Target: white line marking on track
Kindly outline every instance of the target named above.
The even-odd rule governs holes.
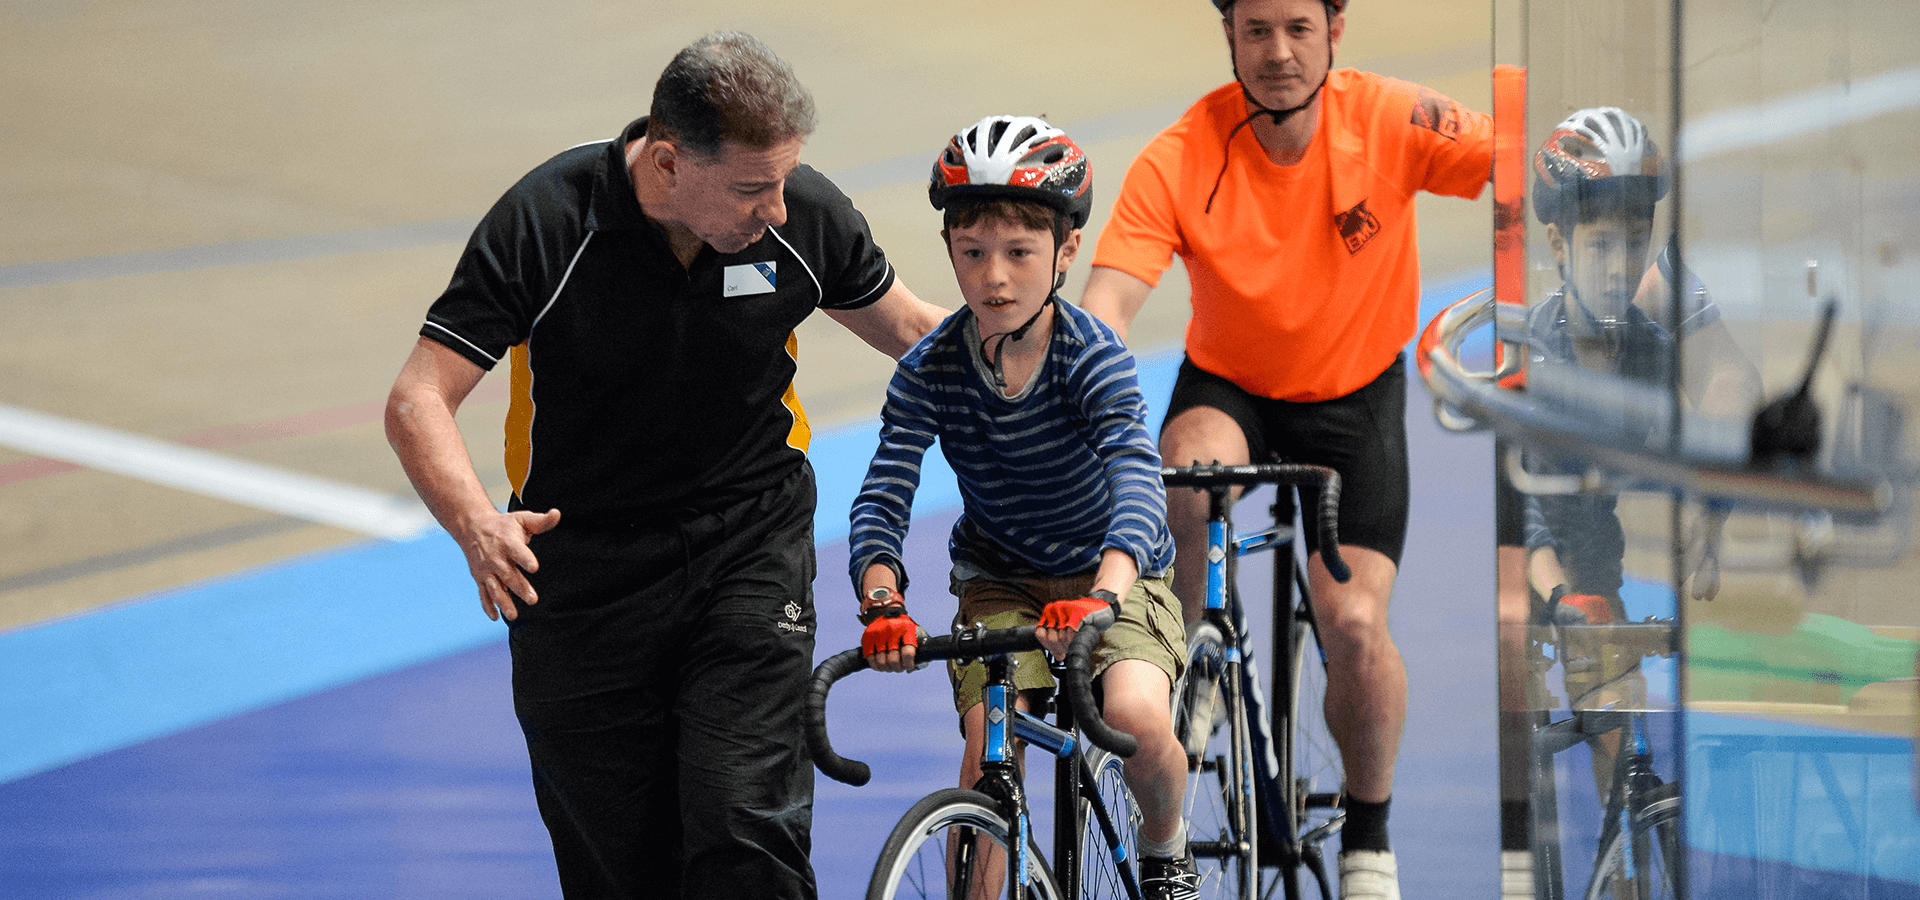
[[[1680,142],[1680,159],[1691,162],[1721,153],[1750,148],[1809,134],[1829,131],[1840,126],[1886,114],[1920,106],[1920,67],[1912,67],[1789,95],[1756,104],[1722,110],[1685,123]]]
[[[392,495],[143,436],[0,404],[0,443],[24,451],[306,520],[390,539],[409,538],[434,525],[429,512],[415,499]]]

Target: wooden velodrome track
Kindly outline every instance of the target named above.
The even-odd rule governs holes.
[[[1041,114],[1082,135],[1096,166],[1098,217],[1135,150],[1198,94],[1230,77],[1216,20],[1204,2],[1073,2],[1034,7],[990,2],[940,16],[912,4],[837,1],[829,3],[589,4],[419,3],[318,6],[288,3],[0,5],[0,71],[7,81],[0,145],[0,328],[6,336],[0,404],[183,444],[383,493],[411,496],[380,431],[378,406],[473,222],[512,180],[562,147],[608,136],[644,109],[654,75],[675,50],[711,28],[754,32],[791,61],[820,102],[820,127],[804,160],[845,183],[910,287],[941,306],[959,305],[923,189],[925,161],[956,128],[997,111]],[[51,464],[32,452],[0,447],[0,630],[362,538],[362,534],[124,476]],[[1487,106],[1487,16],[1484,4],[1361,0],[1355,7],[1340,61],[1423,81],[1479,109]],[[801,396],[821,429],[872,416],[889,364],[823,318],[801,334]],[[1422,212],[1429,275],[1485,267],[1486,200],[1429,202]],[[504,495],[497,448],[505,387],[489,378],[461,416],[487,485]],[[1152,301],[1134,342],[1144,349],[1177,341],[1185,310],[1175,282]]]
[[[884,2],[646,4],[390,3],[185,3],[0,4],[0,192],[7,209],[0,221],[0,408],[54,417],[53,431],[94,435],[117,462],[77,465],[0,438],[0,639],[49,631],[46,622],[142,608],[368,542],[369,530],[227,488],[181,489],[135,473],[159,452],[129,435],[214,453],[212,480],[233,460],[370,496],[411,497],[378,424],[383,397],[474,221],[511,181],[564,146],[607,137],[644,109],[653,78],[674,50],[716,27],[751,31],[792,62],[819,102],[821,124],[804,157],[851,193],[909,286],[940,306],[959,305],[922,184],[929,158],[955,129],[991,112],[1042,113],[1080,139],[1096,164],[1096,230],[1132,153],[1204,91],[1230,78],[1217,19],[1201,0],[1069,0],[1044,6],[989,2],[960,9]],[[417,830],[441,800],[391,784],[391,799],[417,814],[370,833],[345,816],[320,833],[260,811],[325,789],[293,770],[248,763],[247,748],[328,743],[351,728],[328,724],[383,690],[378,677],[297,702],[290,726],[241,717],[144,756],[33,754],[56,735],[0,724],[0,747],[50,762],[14,770],[13,800],[0,803],[0,884],[34,878],[35,896],[481,896],[550,879],[524,791],[524,756],[502,768],[518,846],[435,849]],[[1413,628],[1454,628],[1424,652],[1409,649],[1418,686],[1409,758],[1401,841],[1436,887],[1466,883],[1478,895],[1494,881],[1490,522],[1477,521],[1414,540],[1409,558],[1453,560],[1459,568],[1430,594],[1458,605],[1397,612]],[[1338,62],[1421,81],[1479,109],[1488,106],[1488,11],[1483,3],[1358,0]],[[495,652],[431,677],[383,728],[439,729],[434,748],[491,746],[518,753]],[[800,388],[818,433],[871,419],[891,364],[819,316],[802,330]],[[1488,262],[1490,203],[1423,200],[1422,253],[1429,286],[1476,278]],[[850,806],[823,785],[820,846],[822,876],[870,864],[873,844],[852,845],[826,824],[897,816],[906,788]],[[1427,506],[1487,503],[1485,443],[1452,438],[1418,444],[1472,478],[1416,487]],[[497,451],[505,385],[489,377],[460,416],[484,480],[497,498],[506,494]],[[422,877],[334,884],[311,844],[333,840],[403,872],[456,872],[444,885]],[[1151,300],[1133,336],[1143,357],[1176,347],[1186,312],[1177,271]],[[345,566],[328,590],[286,601],[320,606],[378,588],[379,572]],[[246,655],[247,629],[200,622],[185,632],[207,655]],[[441,556],[451,588],[434,599],[469,629],[478,616],[456,556]],[[139,825],[102,824],[70,807],[139,796]],[[199,862],[105,863],[129,840],[158,843]],[[839,564],[822,558],[822,622],[835,619]],[[931,780],[946,781],[952,752],[941,746]],[[822,633],[821,654],[841,648],[847,630]],[[79,698],[74,716],[118,717]],[[240,811],[214,825],[198,808]],[[140,703],[170,702],[161,682]],[[1409,416],[1430,432],[1418,395]],[[408,861],[416,850],[451,868]],[[16,695],[54,689],[16,682]]]

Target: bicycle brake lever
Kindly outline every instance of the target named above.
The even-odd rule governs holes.
[[[1820,408],[1811,396],[1811,385],[1828,343],[1838,302],[1830,296],[1822,307],[1821,318],[1803,380],[1795,393],[1771,401],[1756,412],[1751,423],[1749,466],[1756,468],[1772,468],[1786,461],[1805,465],[1818,453],[1822,441]]]

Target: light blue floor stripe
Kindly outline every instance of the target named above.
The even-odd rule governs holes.
[[[445,532],[437,530],[411,540],[370,542],[307,557],[0,636],[0,682],[12,686],[0,698],[0,780],[10,780],[99,753],[496,640],[504,631],[481,614],[461,553]]]

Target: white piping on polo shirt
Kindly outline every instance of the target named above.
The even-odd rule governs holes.
[[[430,320],[425,322],[425,326],[436,329],[466,345],[480,355],[489,359],[497,365],[502,357],[495,357],[450,329]]]
[[[885,268],[881,279],[879,279],[874,288],[870,289],[867,293],[860,296],[855,302],[864,300],[875,292],[881,290],[882,286],[888,284],[889,280],[888,276],[893,272],[890,261],[883,257],[883,264]]]
[[[804,257],[774,228],[769,226],[768,233],[781,243],[800,264],[816,287],[817,304],[824,301],[824,287],[808,265]]]
[[[825,299],[823,286],[816,275],[807,264],[805,258],[774,228],[770,226],[767,232],[775,237],[801,265],[815,285],[817,298],[816,306]],[[874,288],[854,299],[855,304],[867,298],[889,282],[887,275],[892,272],[890,260],[883,258],[884,271]]]
[[[526,424],[527,453],[525,474],[519,488],[520,495],[524,496],[535,470],[534,460],[535,448],[533,436],[538,410],[534,390],[535,372],[532,357],[532,346],[533,334],[544,317],[551,309],[569,281],[572,273],[596,232],[589,230],[570,261],[561,280],[545,305],[530,324],[526,341],[528,379],[527,392],[528,416]]]

